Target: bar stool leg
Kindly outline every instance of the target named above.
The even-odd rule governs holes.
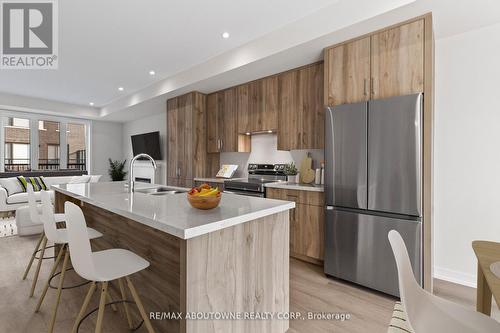
[[[87,308],[93,294],[94,294],[96,287],[96,282],[92,281],[91,285],[88,291],[81,308],[75,320],[71,333],[76,333],[79,321],[81,320]]]
[[[142,303],[134,286],[131,281],[129,277],[125,277],[129,288],[134,299],[135,303],[136,303],[142,318],[143,319],[147,329],[149,333],[153,333],[155,332],[149,319],[146,313]]]
[[[117,308],[115,304],[110,304],[113,311],[113,312],[117,312],[118,309]],[[111,303],[113,302],[113,300],[109,292],[107,294],[108,301]]]
[[[33,280],[31,289],[30,293],[30,297],[32,297],[34,294],[35,289],[40,270],[44,255],[47,243],[47,239],[44,233],[43,238],[42,245],[39,259],[35,273]]]
[[[129,305],[125,302],[123,304],[129,328],[129,329],[133,329],[133,326],[129,311],[128,306]],[[119,278],[118,281],[122,299],[126,302],[126,295],[124,286],[123,282],[123,278]]]
[[[40,297],[39,301],[35,310],[35,313],[39,311],[47,292],[49,287],[50,278],[52,277],[56,270],[59,265],[62,255],[66,246],[67,245],[63,245],[60,249],[56,259],[49,274],[49,278],[46,283],[41,296]]]
[[[69,251],[66,247],[64,260],[60,276],[60,279],[58,288],[56,296],[56,300],[54,306],[52,317],[49,328],[49,333],[52,333],[54,328],[57,313],[58,307],[60,301],[62,288],[64,280],[66,270],[69,257]]]
[[[40,247],[40,245],[42,242],[44,238],[44,232],[42,232],[40,237],[38,241],[34,251],[31,257],[27,267],[22,278],[22,280],[25,280],[30,269],[35,258],[36,254]]]
[[[95,331],[95,333],[101,333],[102,329],[102,325],[104,313],[105,305],[107,297],[107,293],[108,283],[107,281],[103,282],[102,281],[101,293],[99,306],[98,315]]]

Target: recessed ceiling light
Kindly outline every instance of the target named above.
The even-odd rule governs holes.
[[[273,133],[273,131],[272,130],[268,130],[268,133]]]
[[[123,87],[119,87],[118,90],[120,91],[124,91],[124,88]]]
[[[248,136],[252,133],[247,132],[246,135]]]
[[[89,104],[90,106],[94,106],[94,102],[90,102]]]
[[[149,71],[149,75],[154,76],[155,75],[155,71],[154,70],[150,70],[152,71]]]
[[[224,39],[228,39],[230,36],[231,35],[227,32],[223,32],[222,35],[222,36]]]

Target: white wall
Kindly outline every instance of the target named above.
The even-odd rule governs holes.
[[[91,138],[91,174],[98,174],[102,175],[101,181],[109,181],[111,180],[108,174],[108,167],[109,165],[108,158],[115,160],[121,160],[123,157],[122,133],[123,129],[123,124],[121,123],[98,121],[92,121],[91,128],[92,133]]]
[[[471,246],[473,239],[500,241],[500,65],[500,24],[491,26],[436,41],[436,80],[434,188],[434,258],[435,276],[470,285],[475,285],[477,262]]]
[[[319,168],[321,162],[324,158],[323,150],[316,149],[304,150],[282,151],[277,149],[277,134],[258,134],[251,137],[251,153],[220,153],[220,160],[221,164],[235,164],[239,165],[238,171],[235,173],[235,177],[246,177],[247,173],[247,167],[249,163],[269,163],[273,164],[280,163],[287,163],[294,162],[300,169],[300,163],[309,151],[313,160],[313,168]]]
[[[166,184],[166,147],[167,143],[166,130],[166,112],[162,112],[157,114],[136,120],[124,123],[123,128],[122,141],[123,139],[123,153],[122,158],[127,160],[129,162],[133,157],[131,141],[131,136],[134,135],[156,131],[160,131],[161,148],[162,160],[157,161],[158,169],[157,168],[155,183],[160,184]],[[128,163],[127,167],[128,170]]]

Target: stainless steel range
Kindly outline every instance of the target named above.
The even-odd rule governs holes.
[[[272,182],[286,181],[285,168],[285,164],[248,164],[248,179],[235,181],[229,180],[224,182],[225,193],[230,193],[249,196],[260,197],[265,197],[266,193],[264,184]]]

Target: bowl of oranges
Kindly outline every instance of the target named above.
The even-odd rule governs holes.
[[[207,184],[203,184],[198,187],[195,187],[190,190],[187,195],[188,201],[192,207],[199,209],[206,210],[215,208],[219,205],[221,198],[221,193],[217,187],[214,188]]]

